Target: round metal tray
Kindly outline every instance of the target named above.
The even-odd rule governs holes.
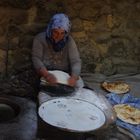
[[[41,105],[39,108],[39,116],[47,123],[58,128],[62,129],[66,131],[77,132],[89,132],[98,129],[104,125],[105,121],[105,116],[102,110],[101,110],[93,104],[90,103],[79,99],[75,99],[63,97],[59,97],[61,98],[55,98],[47,101],[42,104]]]

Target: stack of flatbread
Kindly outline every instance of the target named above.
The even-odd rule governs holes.
[[[125,93],[129,91],[130,90],[130,86],[127,84],[121,81],[116,81],[114,82],[104,82],[102,83],[102,87],[108,91],[111,92],[119,94]]]
[[[136,124],[140,124],[140,109],[133,107],[127,104],[118,104],[113,107],[116,113],[118,118],[125,122],[136,125]]]

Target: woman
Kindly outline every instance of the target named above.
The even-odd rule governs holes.
[[[56,77],[52,74],[47,71],[49,70],[60,70],[66,72],[70,74],[70,78],[68,80],[68,84],[71,86],[76,86],[81,70],[81,61],[77,47],[74,40],[73,39],[70,35],[70,32],[71,24],[69,20],[68,16],[62,13],[59,13],[54,15],[51,19],[49,23],[46,31],[38,34],[35,38],[33,42],[32,59],[35,68],[40,76],[44,77],[48,83],[53,84],[57,83],[57,81]]]

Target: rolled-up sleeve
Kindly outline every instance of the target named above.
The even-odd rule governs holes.
[[[69,46],[69,57],[71,68],[71,74],[73,74],[77,76],[79,76],[81,72],[81,61],[78,49],[75,42],[72,37],[70,37]]]
[[[45,65],[43,63],[43,46],[37,37],[36,36],[34,40],[33,40],[32,55],[32,61],[35,69],[38,70],[42,68],[45,68]]]

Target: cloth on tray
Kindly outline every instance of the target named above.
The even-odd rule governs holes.
[[[139,109],[140,109],[140,98],[136,98],[129,93],[124,95],[123,97],[122,95],[122,97],[114,93],[109,93],[111,94],[107,94],[106,96],[109,101],[113,106],[117,104],[128,104]],[[135,125],[124,122],[119,119],[116,120],[116,125],[117,125],[128,130],[132,133],[139,139],[140,139],[140,123],[139,125]]]

